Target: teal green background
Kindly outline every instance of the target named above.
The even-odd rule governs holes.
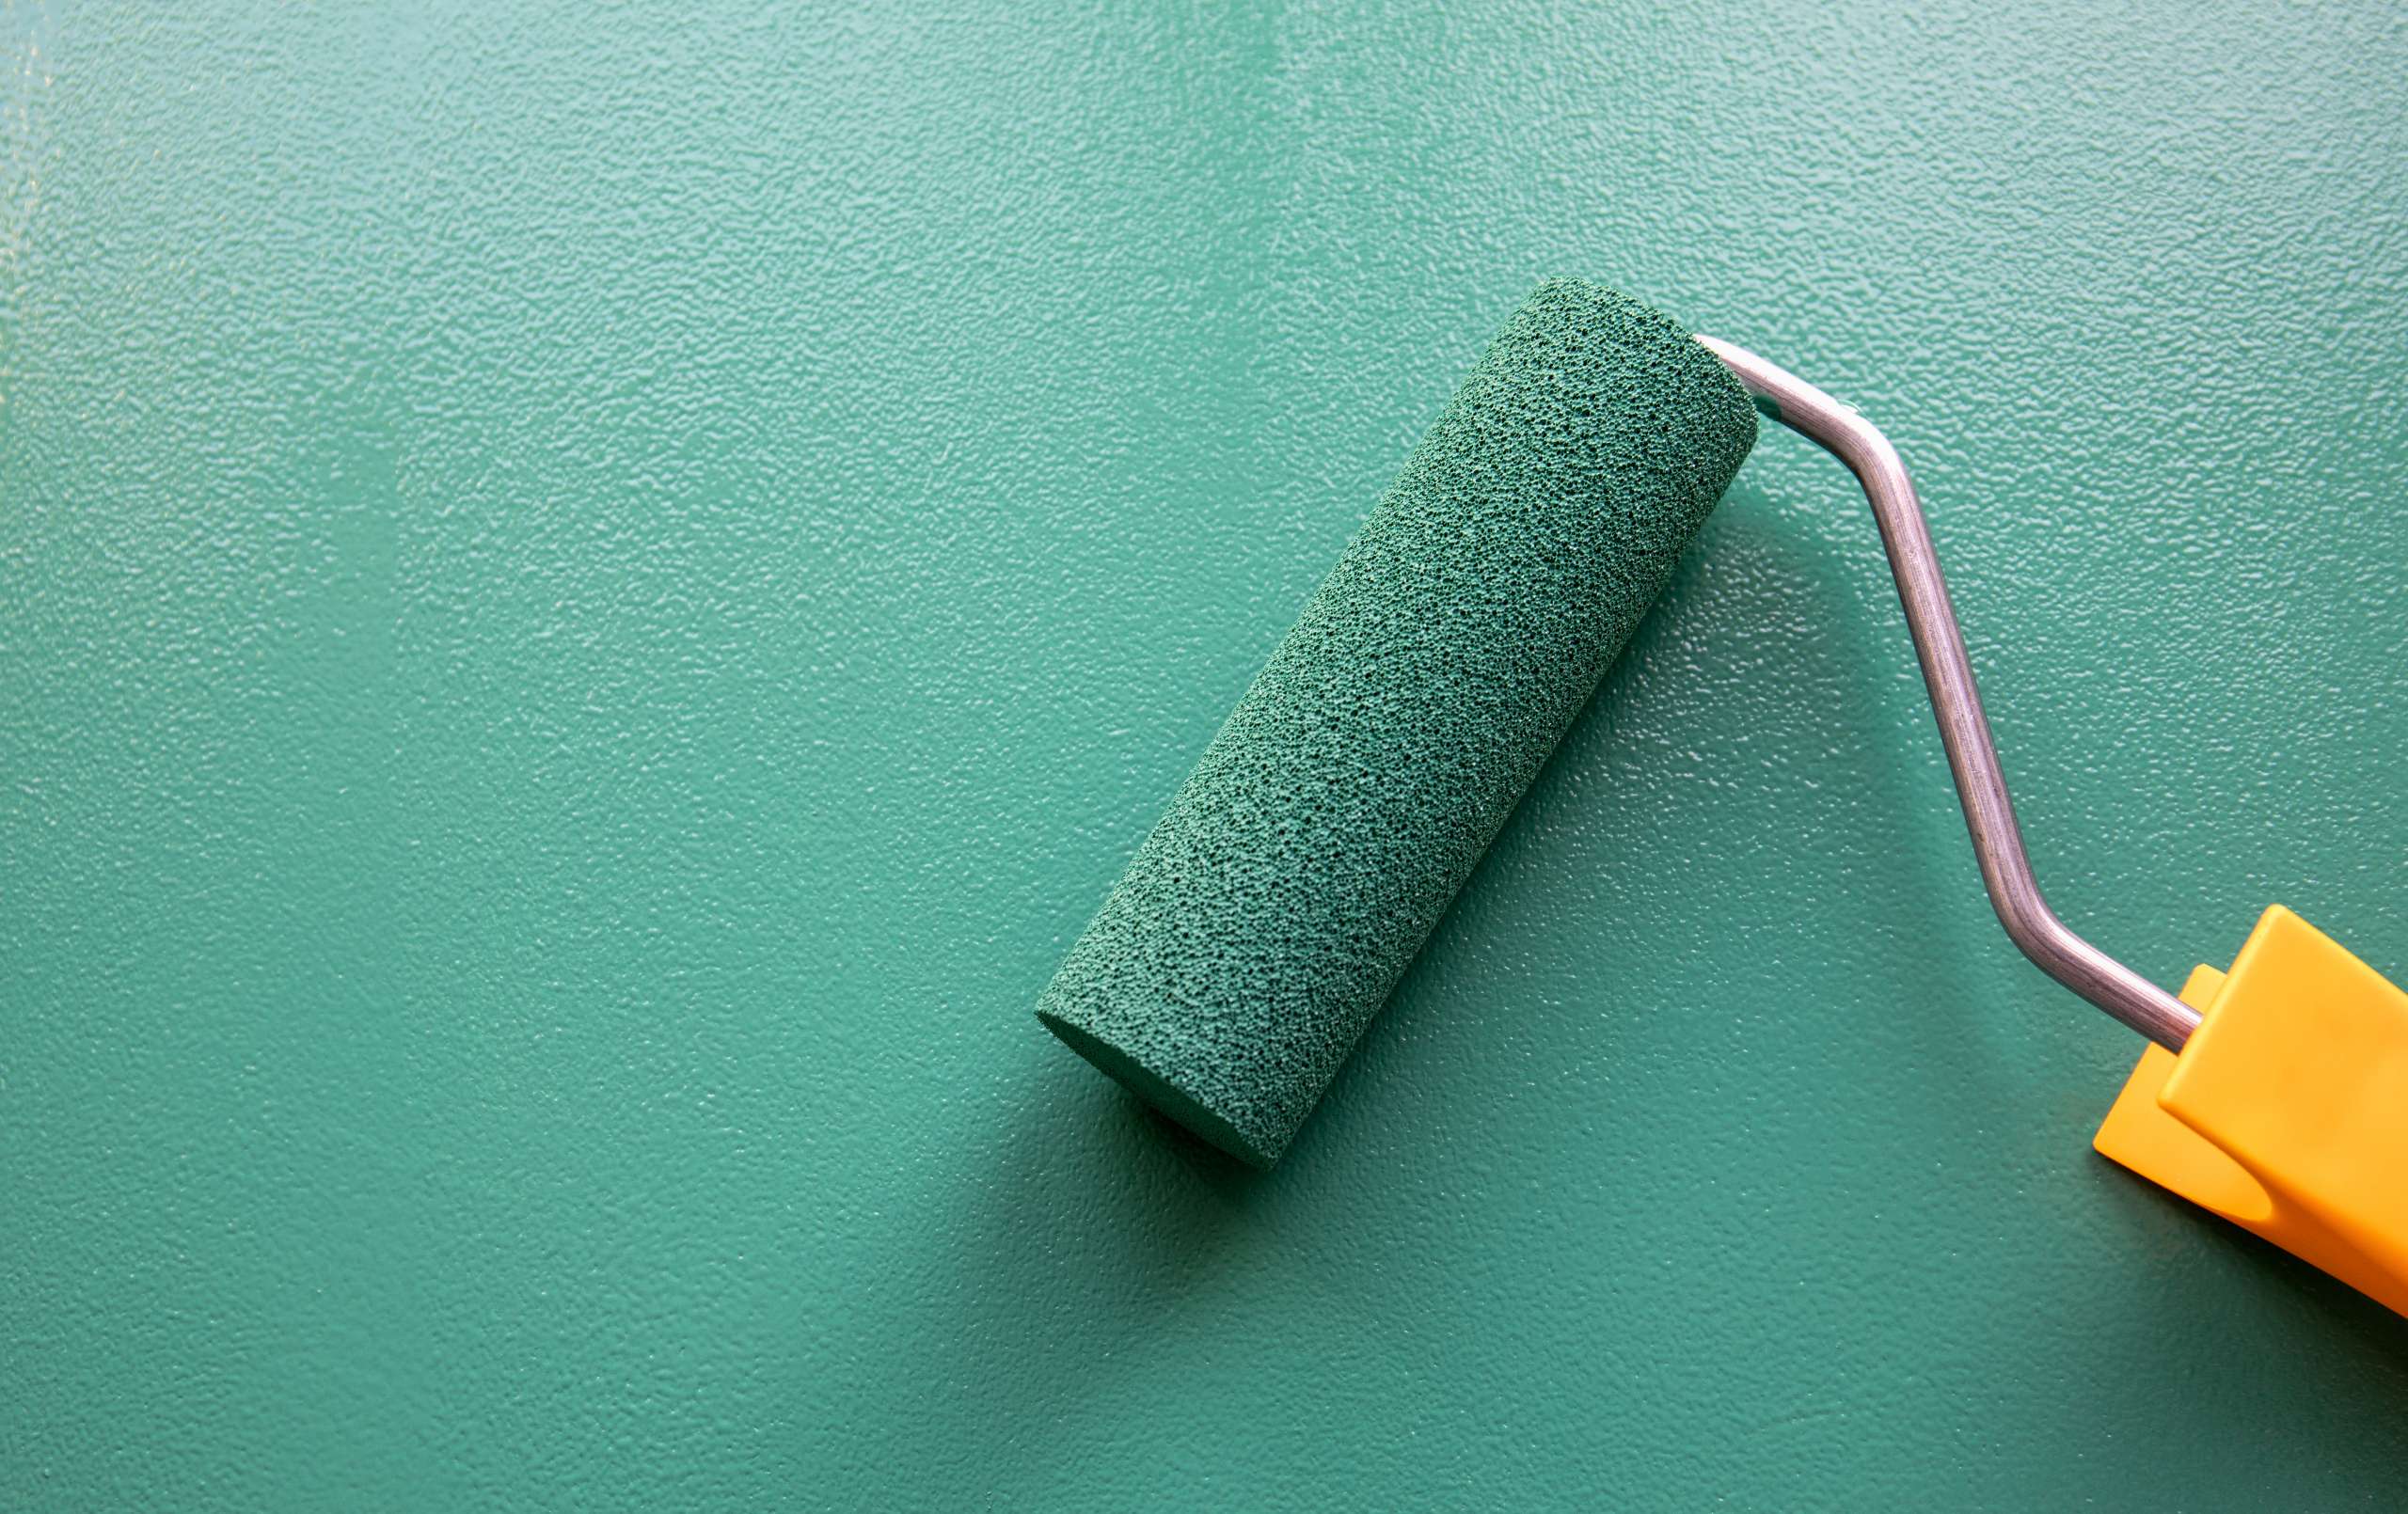
[[[2264,903],[2288,902],[2395,977],[2408,972],[2408,11],[2368,6],[1707,4],[1672,12],[1514,2],[1476,8],[903,5],[857,10],[20,7],[8,12],[0,241],[0,1506],[13,1509],[2389,1508],[2408,1458],[2408,1324],[2087,1152],[2137,1042],[2020,962],[1986,911],[1867,513],[1835,463],[1768,434],[1652,617],[1281,1169],[1256,1177],[1169,1130],[1046,1036],[1029,1011],[1057,959],[1351,529],[1510,308],[1545,274],[1596,276],[1802,371],[1887,426],[1920,476],[2043,879],[2068,921],[2162,982],[2231,954]]]

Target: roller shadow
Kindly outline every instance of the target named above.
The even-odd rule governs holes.
[[[1726,844],[1719,864],[1750,891],[1714,900],[1714,917],[1685,922],[1671,943],[1691,957],[1715,954],[1723,937],[1764,915],[1799,857],[1824,842],[1814,823],[1822,803],[1859,832],[1866,821],[1902,830],[1943,803],[1945,827],[1959,826],[1926,705],[1905,729],[1880,697],[1915,663],[1873,523],[1850,481],[1769,492],[1744,473],[1678,565],[1674,576],[1460,893],[1300,1137],[1290,1160],[1311,1159],[1318,1143],[1375,1140],[1398,1086],[1426,1082],[1436,1061],[1458,1086],[1483,1088],[1506,1053],[1493,1036],[1454,1038],[1442,1030],[1452,999],[1494,996],[1532,916],[1593,918],[1595,947],[1579,963],[1600,984],[1614,984],[1664,950],[1668,934],[1619,929],[1619,916],[1677,893],[1702,837],[1726,838],[1737,823],[1758,828],[1744,849]],[[1881,876],[1863,878],[1865,930],[1902,943],[1894,954],[1851,943],[1848,966],[1867,1010],[1858,1052],[1964,1072],[1922,1107],[1882,1110],[1892,1123],[2011,1113],[2015,1091],[1976,1053],[1990,1033],[2041,1008],[2051,988],[2036,976],[2003,1004],[1973,990],[1934,1004],[1924,966],[1937,958],[1984,962],[2013,952],[1989,919],[1975,864],[1959,833],[1942,832],[1956,846],[1900,845],[1884,857]],[[1624,1049],[1630,1019],[1533,1005],[1518,1053],[1547,1066],[1609,1062]],[[1732,985],[1740,1017],[1730,1037],[1792,1058],[1790,1016],[1768,989],[1784,966],[1776,958],[1751,982]],[[1737,733],[1745,757],[1711,749],[1719,735],[1696,718],[1719,702],[1782,713],[1782,729]],[[1850,792],[1831,802],[1782,785],[1789,763],[1844,752]],[[1811,957],[1826,944],[1802,935],[1786,943]],[[1734,815],[1757,789],[1759,814]],[[1558,897],[1568,886],[1586,894],[1568,906]],[[1819,515],[1796,504],[1811,489]],[[1714,1033],[1700,1005],[1699,1034]]]
[[[1735,654],[1748,679],[1814,690],[1803,740],[1818,745],[1863,739],[1874,700],[1862,670],[1892,655],[1871,641],[1862,602],[1888,591],[1870,522],[1853,518],[1828,538],[1746,482],[1732,492],[1474,875],[1278,1169],[1258,1173],[1186,1133],[1029,1025],[982,1149],[958,1153],[933,1205],[949,1218],[940,1257],[909,1299],[885,1301],[877,1313],[911,1321],[874,1364],[854,1421],[868,1462],[927,1466],[931,1487],[986,1486],[1008,1502],[1038,1502],[1066,1434],[1084,1433],[1098,1408],[1192,1343],[1201,1319],[1243,1278],[1248,1298],[1312,1297],[1340,1268],[1317,1263],[1354,1227],[1418,1238],[1400,1191],[1438,1182],[1449,1129],[1477,1123],[1508,1052],[1476,1033],[1441,1036],[1452,996],[1500,987],[1482,965],[1511,952],[1515,919],[1564,881],[1560,817],[1609,809],[1616,817],[1598,843],[1614,860],[1612,886],[1645,895],[1684,852],[1684,837],[1715,823],[1713,782],[1632,785],[1609,769],[1660,766],[1649,748],[1625,749],[1634,729],[1650,741],[1682,704],[1675,689],[1695,663]],[[1534,1009],[1518,1033],[1538,1056],[1565,1062],[1614,1058],[1627,1023]],[[1539,1113],[1553,1143],[1651,1140],[1644,1113],[1569,1100]],[[1894,809],[1906,804],[1899,762],[1878,752],[1862,803]],[[987,1424],[1002,1403],[1029,1426],[1021,1455],[997,1462]],[[1968,861],[1960,877],[1925,876],[1911,860],[1890,887],[1902,893],[1979,887]],[[1937,1020],[1905,1027],[1903,1056],[1963,1033]],[[1608,981],[1640,942],[1604,942],[1592,970]],[[952,1446],[986,1446],[988,1465],[944,1466]],[[1681,1225],[1670,1209],[1629,1216],[1633,1225]],[[1452,1241],[1432,1230],[1425,1253],[1442,1257]],[[1742,589],[1738,604],[1722,603],[1727,581]]]
[[[2273,1242],[2209,1212],[2099,1155],[2093,1154],[2090,1162],[2100,1181],[2117,1194],[2116,1208],[2140,1215],[2153,1236],[2201,1239],[2219,1261],[2237,1271],[2262,1272],[2265,1290],[2289,1306],[2312,1316],[2327,1338],[2345,1340],[2408,1381],[2408,1319]],[[2160,1293],[2164,1311],[2148,1323],[2153,1331],[2194,1328],[2195,1320],[2176,1297]]]
[[[1732,1128],[1700,1159],[1700,1130],[1764,1116],[1715,1099],[1744,1083],[1790,1080],[1781,1119],[1824,1125],[1855,1166],[1848,1184],[1813,1189],[1818,1209],[1869,1206],[1929,1181],[1929,1130],[1956,1128],[1970,1143],[2042,1120],[2008,1053],[2039,1019],[2079,1020],[2058,988],[2021,965],[1988,915],[1871,521],[1846,484],[1772,478],[1737,483],[1695,545],[1275,1171],[1259,1174],[1180,1129],[1025,1022],[993,1077],[1002,1095],[919,1195],[937,1238],[906,1274],[877,1278],[839,1412],[863,1491],[908,1503],[913,1491],[984,1487],[999,1506],[1042,1506],[1132,1400],[1187,1372],[1415,1348],[1379,1333],[1382,1316],[1441,1327],[1479,1319],[1456,1269],[1498,1238],[1481,1230],[1543,1162],[1592,1162],[1604,1152],[1731,1187],[1769,1159],[1776,1178],[1814,1183],[1814,1158]],[[2350,1380],[2397,1369],[2408,1334],[2387,1313],[2271,1246],[2210,1226],[2300,1292],[2319,1327],[2374,1340]],[[1680,1186],[1613,1191],[1608,1222],[1625,1257],[1710,1250]],[[1869,1299],[1893,1294],[1930,1256],[1876,1248],[1822,1265]],[[1729,1084],[1608,1098],[1614,1067],[1633,1080],[1664,1077],[1664,1046],[1699,1047],[1680,1075]],[[1859,1063],[1915,1070],[1869,1096],[1848,1080]],[[1362,1238],[1377,1238],[1377,1310],[1348,1295],[1367,1273]],[[1744,1281],[1716,1296],[1739,1320],[1770,1305]],[[1844,887],[1848,943],[1825,941],[1833,907],[1812,888]],[[2171,1322],[2098,1308],[2130,1342]],[[1503,1111],[1499,1097],[1532,1084],[1524,1065],[1563,1074]],[[1229,1328],[1232,1314],[1282,1322],[1274,1339]],[[1773,945],[1760,963],[1731,938],[1751,928]],[[1810,972],[1823,1002],[1797,1004],[1798,972]],[[1557,980],[1530,982],[1544,938]],[[1700,865],[1713,879],[1702,899],[1682,876]],[[1846,960],[1782,961],[1782,954],[1842,954]],[[873,1244],[863,1254],[911,1254],[909,1244]],[[1022,1426],[999,1447],[997,1414]],[[1686,1106],[1687,1134],[1660,1119]]]
[[[1464,1192],[1493,1182],[1495,1096],[1515,1083],[1517,1064],[1610,1068],[1642,1034],[1719,1036],[1746,1077],[1830,1076],[1830,1098],[1853,1127],[1839,1137],[1869,1154],[1936,1128],[1978,1132],[2034,1118],[2029,1094],[1989,1047],[2066,1008],[2037,973],[1984,981],[1935,1002],[1930,983],[1966,964],[2016,959],[1989,919],[1918,684],[1908,718],[1895,687],[1914,668],[1872,523],[1845,483],[1771,488],[1744,479],[1725,500],[1275,1171],[1259,1173],[1189,1135],[1026,1023],[995,1078],[1005,1094],[967,1148],[950,1153],[926,1199],[936,1250],[904,1276],[872,1279],[878,1325],[845,1405],[850,1461],[932,1490],[981,1487],[1000,1506],[1038,1506],[1081,1456],[1093,1454],[1125,1399],[1213,1364],[1235,1309],[1302,1333],[1280,1347],[1309,1355],[1344,1348],[1312,1337],[1317,1304],[1352,1270],[1345,1236],[1376,1233],[1406,1259],[1384,1285],[1403,1302],[1438,1297],[1463,1233],[1418,1214],[1418,1191]],[[1695,968],[1674,981],[1704,993],[1728,981],[1725,1002],[1661,1004],[1683,1017],[1671,1027],[1517,991],[1537,913],[1575,927],[1576,975],[1609,985],[1668,947],[1662,896],[1709,837],[1719,878],[1778,897],[1795,859],[1893,828],[1925,827],[1850,886],[1849,919],[1867,927],[1829,986],[1850,1001],[1793,1017],[1782,961],[1751,970],[1722,938],[1764,902],[1728,896],[1669,945]],[[1682,1150],[1643,1104],[1598,1096],[1593,1072],[1516,1105],[1517,1140],[1552,1154],[1620,1148],[1671,1163]],[[2396,1362],[2408,1333],[2367,1317],[2368,1301],[2273,1248],[2237,1233],[2225,1238],[2301,1285],[2334,1332],[2373,1335]],[[1612,1220],[1637,1249],[1682,1236],[1696,1222],[1671,1189],[1621,1196]],[[1778,727],[1742,757],[1714,749],[1731,732],[1702,725],[1694,750],[1680,747],[1685,722],[1719,698],[1778,714]],[[1858,1101],[1845,1080],[1852,1057],[1935,1071]],[[1846,796],[1783,778],[1786,751],[1815,755],[1846,775]],[[1830,1046],[1830,1021],[1862,1011],[1856,1045]],[[1467,998],[1513,1017],[1465,1023]],[[1894,1254],[1848,1264],[1909,1270],[1918,1258]],[[996,1415],[1025,1427],[998,1448]],[[1619,916],[1653,904],[1657,918],[1618,926]],[[1796,951],[1828,949],[1796,926]],[[1801,918],[1829,912],[1792,891]],[[1814,835],[1818,818],[1854,840]]]
[[[1093,1434],[1105,1407],[1160,1367],[1180,1336],[1196,1332],[1198,1305],[1228,1279],[1250,1272],[1274,1247],[1277,1226],[1265,1222],[1291,1175],[1256,1171],[1190,1135],[1046,1036],[1032,1019],[1015,1042],[1006,1099],[966,1150],[949,1152],[939,1185],[911,1231],[924,1242],[907,1269],[866,1280],[852,1351],[855,1378],[835,1398],[848,1486],[825,1490],[832,1507],[959,1507],[963,1489],[981,1490],[979,1506],[1035,1507],[1052,1503],[1069,1459],[1067,1443]],[[886,1257],[910,1249],[881,1242],[866,1249]],[[1024,1427],[1000,1434],[1000,1419]]]

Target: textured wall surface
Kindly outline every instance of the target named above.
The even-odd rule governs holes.
[[[2085,1147],[2137,1045],[2017,960],[1985,910],[1869,519],[1836,464],[1771,434],[1282,1168],[1258,1175],[1168,1130],[1035,1024],[1035,995],[1299,605],[1508,310],[1545,274],[1592,276],[1779,359],[1865,407],[1917,465],[2044,880],[2069,920],[2162,982],[2236,948],[2262,903],[2284,900],[2397,977],[2408,954],[2408,12],[2392,6],[1937,5],[1006,7],[856,9],[22,6],[7,11],[0,197],[0,1506],[12,1509],[1931,1507],[2397,1508],[2408,1445],[2408,1323],[2100,1162]]]

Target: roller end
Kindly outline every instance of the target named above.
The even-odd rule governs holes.
[[[1136,1057],[1050,1010],[1038,1010],[1037,1019],[1074,1051],[1169,1118],[1207,1143],[1255,1168],[1267,1169],[1275,1165],[1282,1150],[1248,1136],[1242,1128],[1185,1091],[1173,1078],[1150,1068]]]

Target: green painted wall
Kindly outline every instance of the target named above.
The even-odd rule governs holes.
[[[28,7],[7,11],[0,209],[0,1507],[14,1509],[2386,1508],[2408,1465],[2408,1323],[2103,1165],[2085,1146],[2137,1044],[2015,958],[1983,905],[1869,519],[1835,464],[1774,434],[1283,1168],[1259,1178],[1169,1133],[1036,1026],[1033,998],[1228,705],[1499,320],[1543,274],[1595,276],[1775,356],[1864,405],[1918,467],[2043,876],[2067,918],[2162,982],[2231,953],[2264,902],[2287,901],[2396,976],[2408,955],[2408,11],[2376,6],[1723,4],[1584,8],[903,5],[858,10]]]

